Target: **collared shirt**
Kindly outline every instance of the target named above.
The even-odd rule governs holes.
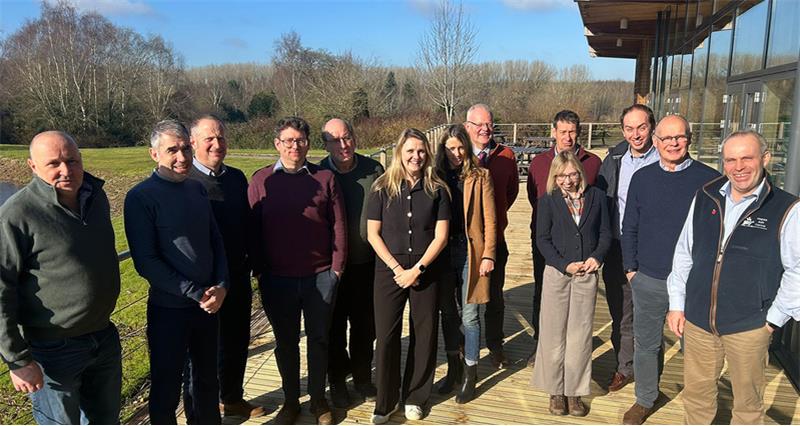
[[[338,174],[344,174],[349,173],[356,169],[358,165],[358,156],[354,155],[353,160],[353,165],[349,171],[344,172],[339,169],[336,165],[335,161],[333,160],[332,156],[329,155],[325,160],[330,168],[335,172]]]
[[[800,202],[790,209],[780,231],[780,244],[781,260],[784,271],[777,294],[767,314],[767,321],[781,326],[787,322],[790,317],[800,320]],[[686,293],[686,283],[693,264],[692,258],[693,236],[693,220],[696,197],[692,203],[676,246],[671,272],[667,280],[670,311],[684,311]],[[752,203],[756,201],[765,183],[763,179],[753,193],[736,202],[732,199],[729,181],[719,190],[725,198],[723,245],[728,240],[741,216]]]
[[[681,163],[675,166],[674,170],[669,169],[661,160],[659,157],[659,164],[662,169],[669,172],[679,172],[687,168],[691,165],[693,161],[691,157],[687,156],[687,158]]]
[[[226,172],[227,168],[224,164],[221,165],[219,173],[216,173],[211,169],[207,167],[198,161],[197,158],[193,158],[193,163],[194,167],[204,174],[213,177],[217,177],[222,175]]]
[[[482,149],[477,149],[473,144],[473,152],[476,157],[481,153],[479,152],[485,152],[487,157],[491,152],[491,151],[496,145],[496,144],[493,139],[489,141],[489,143]]]
[[[280,171],[292,174],[286,170],[280,159],[278,159],[274,166],[273,171],[273,173],[276,173]],[[298,173],[304,170],[306,173],[310,173],[307,160],[304,163],[295,173]]]
[[[660,160],[659,152],[652,143],[650,149],[642,155],[637,157],[633,156],[630,149],[622,156],[618,175],[617,196],[619,219],[619,229],[622,229],[622,223],[623,221],[628,191],[633,174],[641,168]]]

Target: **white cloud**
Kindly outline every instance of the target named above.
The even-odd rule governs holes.
[[[155,13],[152,8],[141,0],[67,0],[79,10],[96,12],[106,16],[137,15],[150,15]],[[44,0],[51,4],[57,3],[58,0]]]
[[[502,0],[504,5],[513,9],[520,10],[548,10],[569,7],[574,4],[574,0]]]

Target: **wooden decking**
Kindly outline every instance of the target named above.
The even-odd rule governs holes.
[[[595,315],[592,396],[584,399],[591,410],[586,418],[550,416],[547,410],[548,396],[528,386],[533,369],[526,366],[527,357],[532,351],[531,327],[532,281],[529,227],[530,208],[524,196],[524,185],[521,185],[520,197],[510,211],[510,226],[506,232],[510,253],[505,290],[506,311],[505,316],[506,352],[513,365],[507,370],[494,370],[488,360],[488,351],[483,347],[479,367],[478,399],[464,405],[455,404],[453,394],[443,397],[433,393],[430,414],[420,422],[406,421],[401,411],[394,415],[389,423],[430,424],[619,424],[626,409],[634,402],[633,384],[611,395],[603,388],[614,369],[614,355],[610,340],[611,323],[601,285]],[[273,351],[274,343],[272,334],[267,332],[253,342],[246,374],[246,397],[265,406],[270,413],[267,417],[248,419],[247,424],[270,423],[282,403],[282,389]],[[657,410],[648,420],[647,424],[683,424],[683,405],[679,395],[682,388],[682,355],[674,335],[666,329],[666,362],[661,384],[662,393]],[[767,372],[768,386],[766,392],[767,424],[800,424],[797,393],[780,369],[771,365]],[[360,403],[347,410],[334,410],[338,421],[347,424],[369,424],[373,403]],[[729,380],[722,376],[719,409],[715,423],[729,423],[732,400]],[[308,413],[308,396],[304,394],[302,415],[298,423],[313,424],[315,419]],[[444,375],[446,363],[444,353],[440,349],[436,381]],[[228,417],[223,423],[241,423],[242,419]],[[305,369],[305,339],[301,353]],[[305,386],[305,370],[300,383]]]

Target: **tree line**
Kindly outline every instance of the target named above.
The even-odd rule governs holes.
[[[97,13],[80,11],[64,0],[58,3],[42,2],[40,15],[0,42],[0,143],[27,143],[35,133],[47,129],[63,129],[75,135],[83,147],[128,146],[145,143],[154,122],[170,117],[186,121],[202,113],[215,113],[228,123],[229,139],[234,147],[255,148],[271,147],[271,128],[278,116],[301,115],[316,128],[333,115],[354,121],[362,145],[377,146],[392,143],[401,129],[410,126],[425,128],[450,121],[458,121],[471,103],[482,102],[492,106],[497,122],[546,122],[558,109],[571,108],[586,121],[613,121],[633,97],[632,82],[622,80],[596,81],[587,66],[562,67],[536,60],[478,62],[475,45],[480,39],[459,8],[443,0],[440,14],[433,16],[429,32],[420,36],[420,56],[415,66],[386,67],[374,59],[361,58],[350,52],[334,53],[304,45],[298,32],[285,33],[275,43],[274,54],[268,63],[239,63],[186,68],[180,54],[159,35],[145,36],[114,24]],[[458,40],[443,40],[436,37],[453,36],[449,29],[456,29],[472,43],[468,52],[448,52]]]

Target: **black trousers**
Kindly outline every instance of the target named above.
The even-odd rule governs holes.
[[[225,403],[235,403],[243,398],[243,383],[248,353],[248,349],[250,338],[250,330],[252,303],[252,291],[249,274],[241,273],[231,277],[231,285],[219,313],[219,329],[218,372],[220,387],[220,402]]]
[[[634,340],[633,325],[634,310],[631,286],[624,274],[620,241],[614,238],[606,256],[602,270],[602,275],[605,286],[606,298],[610,314],[612,318],[612,328],[611,339],[617,360],[617,371],[629,378],[633,373]]]
[[[275,353],[286,403],[298,402],[300,395],[300,355],[299,346],[301,326],[300,317],[302,312],[307,340],[308,392],[313,401],[325,398],[325,381],[328,365],[328,345],[331,319],[336,295],[337,279],[332,270],[326,270],[316,274],[303,278],[285,277],[262,274],[259,287],[265,311],[272,326],[276,341]]]
[[[533,261],[534,289],[532,313],[532,321],[531,323],[534,330],[533,339],[538,340],[539,338],[539,320],[540,316],[543,282],[543,275],[545,267],[545,259],[538,249],[534,238],[532,249]]]
[[[420,283],[416,286],[403,289],[394,282],[392,271],[381,261],[376,261],[374,302],[375,308],[375,323],[377,340],[376,351],[376,377],[377,393],[375,413],[386,414],[392,410],[402,396],[406,404],[425,406],[430,396],[436,364],[437,337],[438,331],[437,292],[438,280],[441,273],[441,265],[437,259],[420,278]],[[410,305],[410,334],[404,374],[401,387],[400,374],[401,340],[403,325],[403,313],[407,300]],[[395,255],[396,260],[405,268],[413,266],[422,256]]]
[[[451,237],[450,244],[440,253],[439,258],[448,261],[447,267],[441,275],[437,286],[438,290],[438,299],[442,333],[446,352],[451,354],[459,351],[460,346],[463,346],[464,340],[464,336],[461,330],[461,326],[462,322],[459,310],[461,305],[459,298],[461,292],[459,286],[460,280],[451,264],[451,245],[454,243]]]
[[[328,379],[330,383],[340,383],[345,381],[347,373],[351,370],[354,383],[372,383],[373,346],[375,339],[375,325],[373,300],[375,269],[375,261],[370,263],[347,266],[338,287],[330,331]],[[350,326],[349,345],[347,339],[348,321]]]
[[[176,415],[187,358],[191,359],[191,367],[184,397],[184,406],[188,418],[200,424],[221,424],[221,419],[218,404],[217,353],[218,321],[217,315],[208,314],[198,306],[187,308],[166,308],[148,304],[147,315],[147,333],[151,374],[151,386],[149,400],[149,411],[151,424],[177,424]]]
[[[504,307],[504,297],[503,290],[505,279],[505,270],[509,254],[505,240],[497,241],[495,267],[490,276],[490,297],[489,301],[486,305],[484,316],[485,323],[486,347],[492,351],[502,349],[504,334],[503,329]]]

